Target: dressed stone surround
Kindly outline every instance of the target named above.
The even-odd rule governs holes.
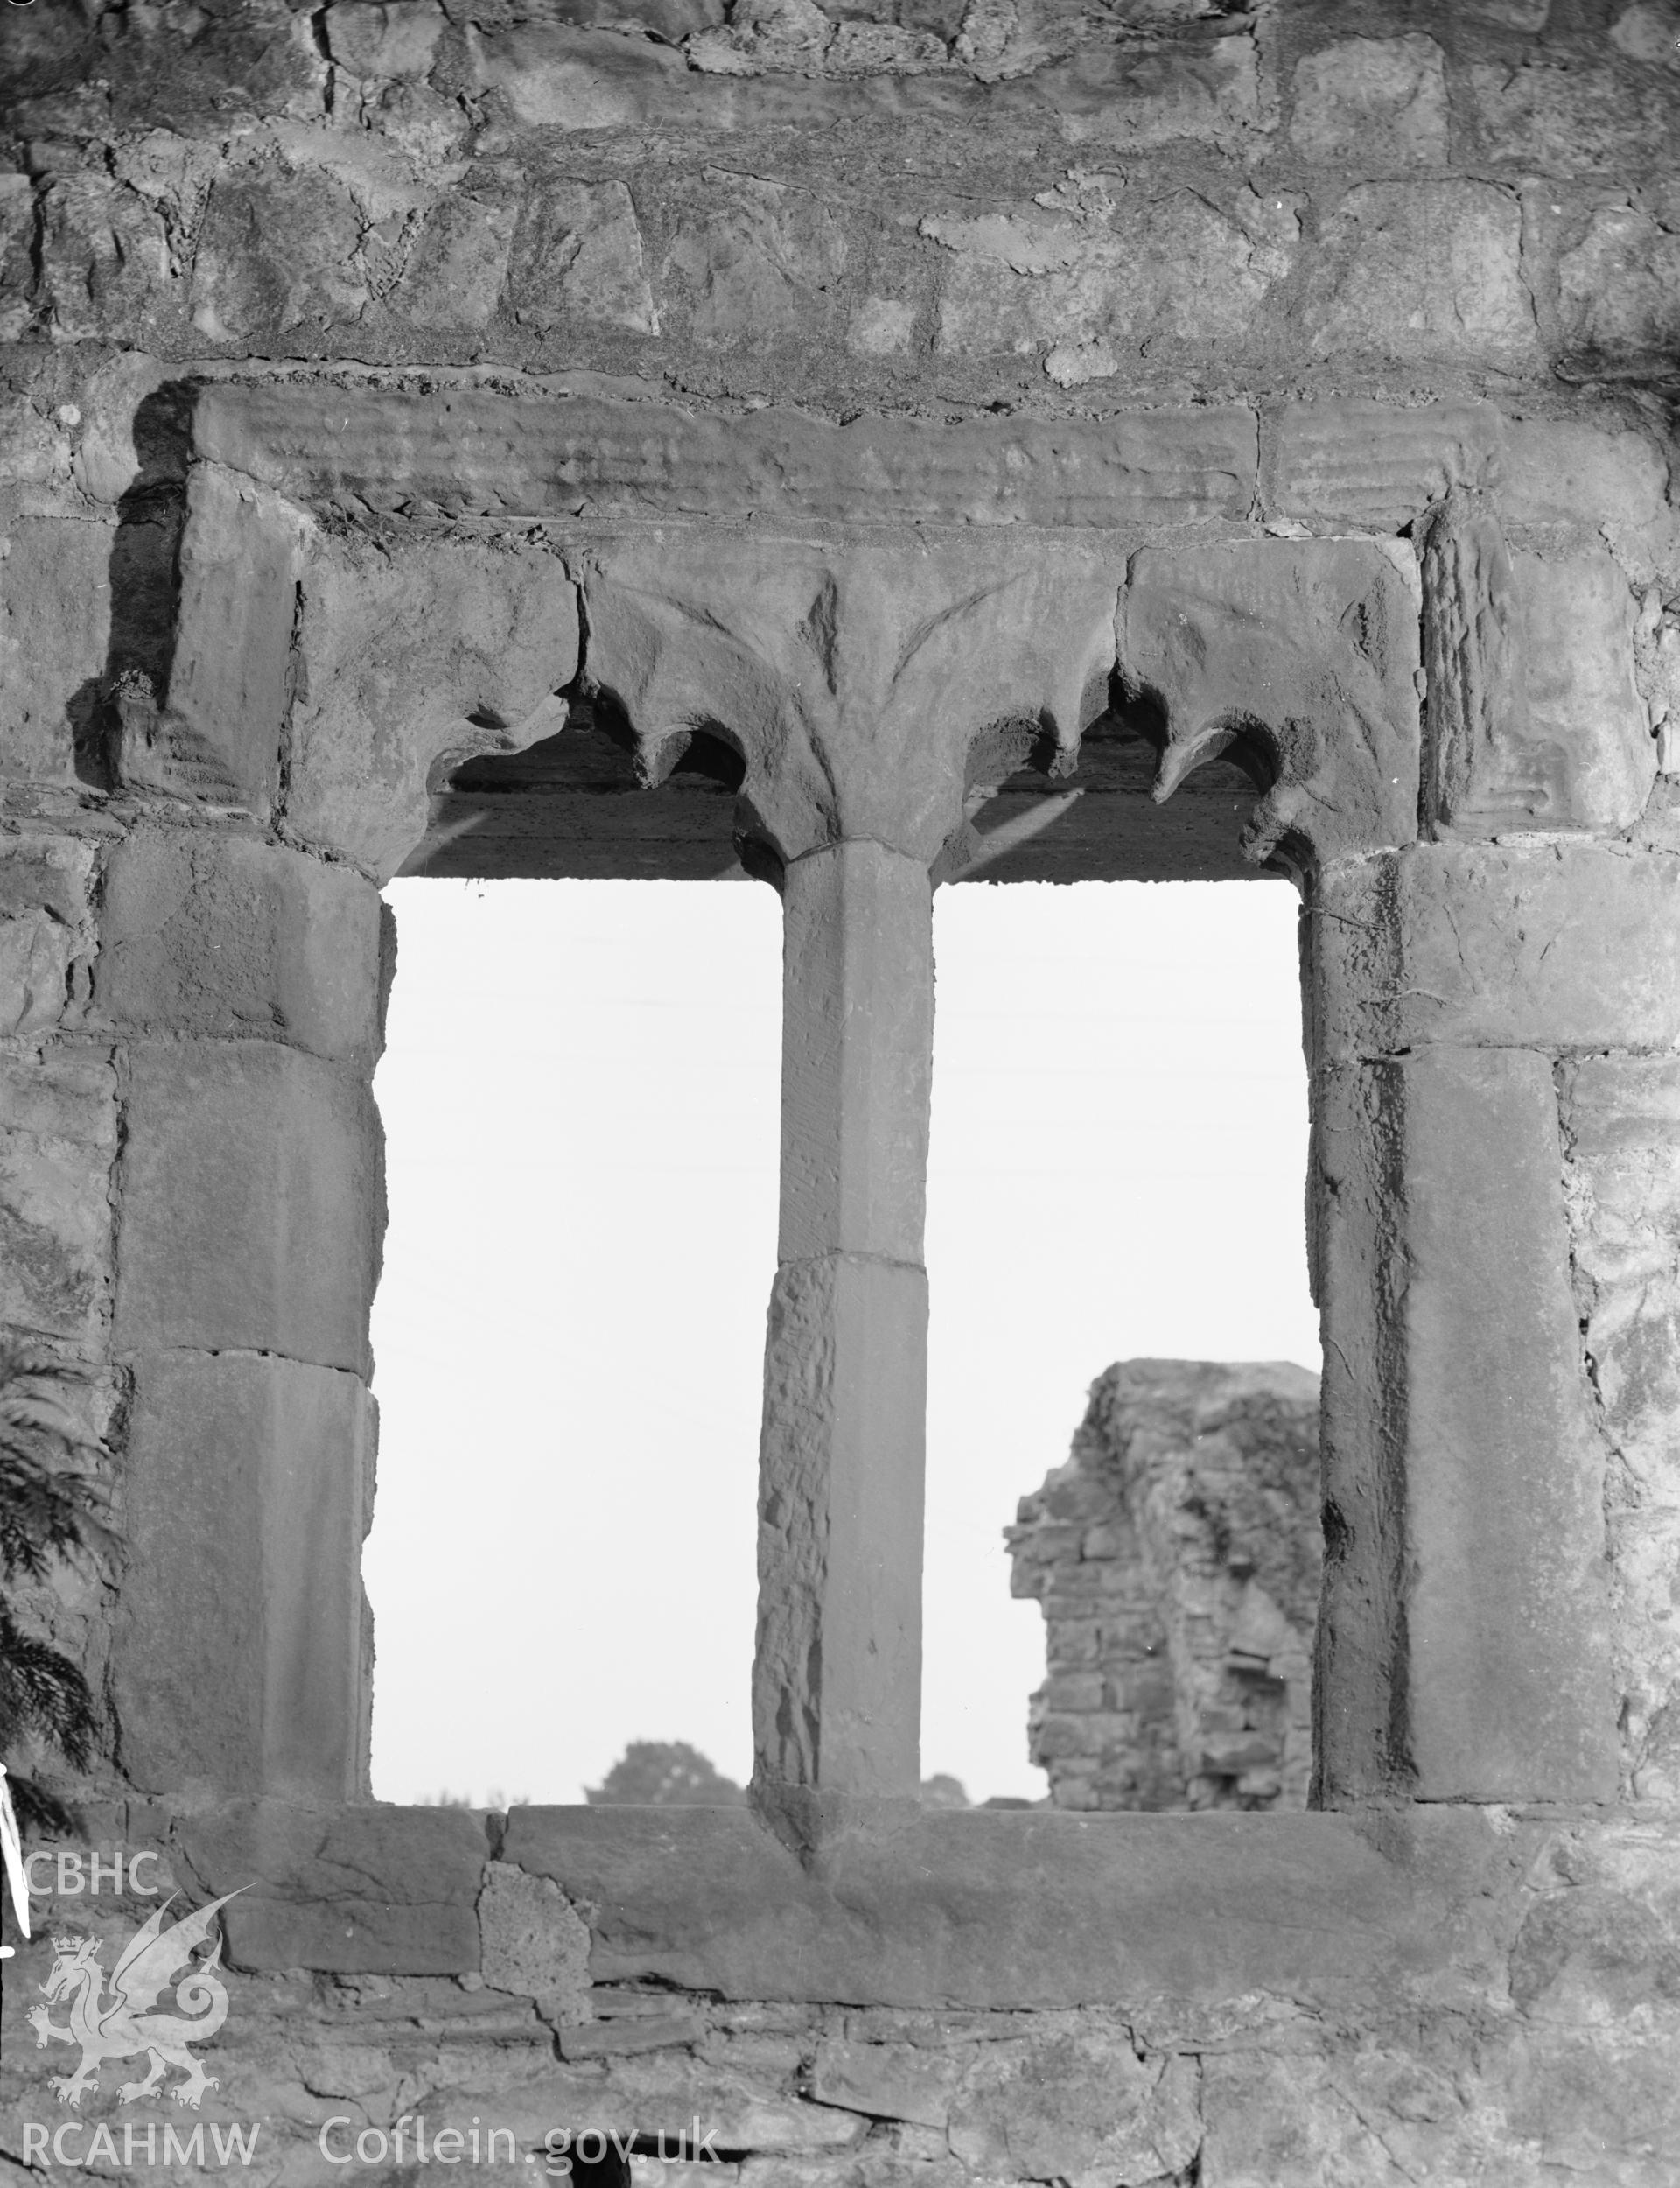
[[[1679,539],[1669,474],[1676,303],[1673,30],[1662,7],[1556,0],[1199,12],[1166,0],[823,10],[806,0],[454,4],[88,4],[3,11],[11,173],[0,189],[5,556],[0,635],[0,1319],[94,1368],[117,1463],[123,1570],[30,1607],[89,1666],[109,1736],[83,1808],[100,1848],[151,1847],[191,1902],[224,1895],[231,2004],[202,2118],[262,2122],[254,2174],[296,2188],[346,2177],[318,2139],[411,2117],[514,2129],[522,2182],[549,2128],[707,2129],[746,2188],[1670,2184],[1680,2171],[1680,1379]],[[752,1806],[735,1811],[399,1810],[367,1797],[368,1634],[357,1567],[374,1483],[368,1325],[383,1224],[373,1069],[393,958],[378,887],[396,873],[748,875],[780,891],[787,935],[781,1227],[766,1343]],[[917,1750],[932,889],[968,880],[1232,874],[1244,857],[1297,883],[1313,1121],[1307,1225],[1326,1341],[1314,1813],[1166,1815],[921,1811]],[[22,2016],[51,1952],[38,1940],[7,1971],[0,2169],[36,2179],[30,2123],[65,2121]],[[150,1902],[62,1897],[43,1926],[118,1940]],[[103,2091],[86,2122],[161,2118]]]

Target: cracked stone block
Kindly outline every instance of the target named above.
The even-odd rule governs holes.
[[[114,1694],[125,1767],[135,1783],[158,1792],[335,1802],[353,1798],[365,1777],[365,1699],[361,1691],[360,1547],[374,1433],[371,1402],[360,1378],[284,1359],[173,1351],[138,1361],[127,1451],[121,1474],[122,1526],[130,1558],[121,1584],[113,1649]]]
[[[86,1342],[94,1339],[105,1319],[110,1289],[111,1170],[116,1155],[118,1119],[115,1075],[108,1058],[95,1055],[55,1055],[38,1062],[24,1058],[0,1060],[0,1320],[22,1329]]]
[[[1289,135],[1294,148],[1308,159],[1388,170],[1408,166],[1441,166],[1447,160],[1448,122],[1445,57],[1435,39],[1418,33],[1390,39],[1354,38],[1321,48],[1297,62],[1294,76],[1295,99]]]
[[[1564,842],[1542,847],[1444,844],[1423,845],[1326,876],[1321,914],[1312,921],[1317,1003],[1312,1051],[1324,1061],[1394,1054],[1433,1042],[1547,1049],[1670,1048],[1680,1020],[1680,877],[1671,859],[1614,846]]]
[[[1328,211],[1322,228],[1322,256],[1308,280],[1306,323],[1314,356],[1339,359],[1364,353],[1396,359],[1480,359],[1514,367],[1531,363],[1538,354],[1534,307],[1520,270],[1522,214],[1515,193],[1480,181],[1415,181],[1358,184]]]
[[[250,1887],[229,1904],[225,1918],[232,1960],[248,1969],[340,1971],[365,1976],[477,1974],[480,1959],[476,1908],[487,1855],[484,1820],[470,1812],[451,1808],[290,1806],[276,1799],[184,1818],[175,1827],[179,1851],[207,1897]]]
[[[484,1980],[489,1988],[543,2000],[559,2019],[575,2022],[588,2019],[590,1929],[553,1880],[532,1876],[505,1862],[487,1865],[478,1905]]]
[[[352,871],[242,836],[154,827],[136,829],[113,855],[107,869],[101,912],[102,946],[94,978],[96,1017],[127,1029],[273,1037],[326,1058],[373,1064],[380,1041],[380,902],[374,888]]]
[[[130,1051],[116,1334],[124,1350],[177,1347],[270,1351],[360,1373],[368,1371],[367,1317],[378,1265],[383,1217],[382,1137],[366,1076],[271,1042],[191,1041],[168,1045],[138,1044]]]

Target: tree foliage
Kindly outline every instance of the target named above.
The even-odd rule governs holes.
[[[587,1802],[597,1805],[680,1805],[737,1806],[746,1801],[744,1789],[718,1771],[710,1760],[687,1742],[630,1742],[621,1757],[608,1770],[600,1786],[584,1789]]]
[[[103,1483],[88,1468],[104,1453],[66,1401],[82,1378],[48,1353],[20,1343],[0,1341],[0,1754],[24,1735],[33,1735],[79,1771],[91,1764],[98,1727],[93,1697],[81,1670],[51,1643],[22,1625],[10,1585],[18,1579],[45,1579],[55,1560],[112,1552],[115,1541],[103,1518]],[[8,1780],[21,1827],[63,1833],[75,1821],[60,1799],[29,1777],[12,1774]]]

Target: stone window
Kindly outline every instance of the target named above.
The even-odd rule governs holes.
[[[125,714],[124,780],[197,806],[202,824],[137,831],[108,878],[103,1006],[156,1027],[131,1062],[116,1337],[136,1363],[129,1481],[136,1560],[115,1671],[137,1785],[210,1785],[259,1802],[272,1886],[229,1913],[257,1963],[370,1966],[336,1938],[371,1924],[429,1966],[453,1966],[450,1906],[448,1821],[366,1808],[358,1557],[368,1474],[367,1308],[378,1254],[377,1148],[368,1095],[382,978],[376,882],[398,869],[761,875],[780,890],[784,928],[781,1203],[765,1374],[753,1709],[758,1811],[658,1825],[717,1885],[653,1919],[662,1872],[643,1826],[571,1809],[516,1813],[502,1853],[597,1908],[602,1965],[781,1991],[766,1909],[808,1924],[829,1981],[885,1982],[881,1924],[909,1876],[934,1879],[905,1920],[938,1930],[950,1893],[986,1893],[1066,1823],[1021,1904],[1118,1891],[1131,1953],[1171,1953],[1174,1907],[1239,1986],[1244,1954],[1276,1955],[1292,1893],[1313,1913],[1289,1952],[1362,1953],[1335,1910],[1383,1902],[1379,1857],[1330,1816],[976,1820],[916,1812],[932,889],[959,876],[1230,872],[1233,808],[1249,810],[1242,852],[1298,880],[1313,1102],[1309,1249],[1324,1321],[1326,1564],[1314,1689],[1320,1806],[1607,1799],[1618,1782],[1616,1683],[1636,1697],[1650,1649],[1606,1593],[1604,1451],[1586,1371],[1564,1166],[1616,1160],[1594,1133],[1608,1086],[1672,1038],[1663,995],[1628,970],[1672,957],[1667,866],[1618,841],[1650,789],[1655,751],[1609,675],[1590,738],[1558,742],[1546,647],[1594,625],[1596,566],[1508,551],[1488,480],[1508,424],[1484,405],[1293,404],[1266,425],[1243,405],[1090,421],[822,426],[781,413],[703,423],[592,394],[544,404],[466,385],[431,392],[214,386],[198,398],[177,643],[166,703]],[[183,1482],[211,1482],[228,1566],[211,1600],[168,1526]],[[1044,1995],[1105,1995],[1101,1936],[1060,1919]],[[984,1924],[916,1962],[947,1999],[986,1991]],[[369,1874],[368,1834],[411,1849],[375,1896],[319,1884],[324,1847]],[[1236,1862],[1253,1914],[1206,1939],[1207,1863]],[[181,974],[192,926],[229,905],[214,992]],[[473,754],[526,754],[522,788],[499,797]],[[1030,1991],[1047,1946],[1011,1932],[1012,1984]],[[764,1821],[799,1860],[772,1873]],[[1510,671],[1516,623],[1526,630],[1526,685]],[[937,1850],[968,1832],[960,1876]]]

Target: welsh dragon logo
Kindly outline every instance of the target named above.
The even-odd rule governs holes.
[[[118,2101],[131,2102],[152,2094],[172,2066],[187,2077],[168,2091],[175,2101],[197,2108],[206,2090],[220,2086],[186,2047],[214,2035],[227,2018],[229,1999],[219,1975],[220,1938],[206,1958],[195,1964],[192,1957],[206,1941],[230,1893],[164,1930],[164,1916],[171,1901],[160,1905],[129,1942],[110,1974],[108,1994],[95,1939],[54,1937],[55,1960],[41,1990],[49,2002],[68,1996],[68,2027],[52,2023],[46,2005],[32,2009],[26,2017],[35,2028],[39,2048],[52,2039],[80,2044],[82,2058],[74,2073],[50,2080],[61,2102],[78,2108],[84,2091],[96,2086],[103,2060],[147,2053],[150,2070],[144,2079],[122,2086]],[[184,2014],[149,2011],[178,1973],[173,2000]]]

